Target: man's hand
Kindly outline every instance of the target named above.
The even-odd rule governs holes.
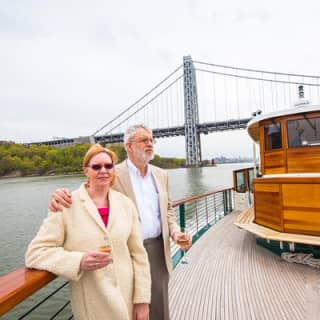
[[[171,235],[172,240],[178,245],[180,246],[181,250],[185,251],[189,249],[192,245],[192,237],[184,232],[176,231]],[[182,244],[178,242],[180,238],[187,239],[187,242]]]
[[[134,304],[133,313],[133,320],[149,320],[149,304],[145,303],[140,303],[138,304]]]
[[[65,188],[61,188],[56,190],[55,190],[53,194],[49,203],[49,210],[53,212],[61,211],[64,208],[62,207],[68,208],[71,206],[72,202],[71,193],[69,189]]]

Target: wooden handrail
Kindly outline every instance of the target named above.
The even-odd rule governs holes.
[[[212,191],[198,195],[192,196],[177,200],[178,201],[173,201],[172,206],[175,207],[176,207],[187,202],[193,201],[196,200],[207,197],[207,196],[222,192],[224,191],[233,190],[233,188],[229,187],[228,188],[218,189],[214,191]]]
[[[35,270],[22,267],[16,270],[5,275],[0,277],[0,316],[4,314],[13,308],[18,304],[56,278],[56,275],[46,271]]]

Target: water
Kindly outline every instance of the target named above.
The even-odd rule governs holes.
[[[65,187],[72,189],[76,189],[85,179],[81,174],[77,176],[41,177],[23,178],[16,178],[0,179],[0,217],[1,221],[0,228],[0,276],[14,270],[24,265],[24,255],[28,244],[35,235],[42,221],[47,215],[47,209],[50,196],[55,189]],[[232,186],[232,170],[245,167],[251,166],[251,164],[229,164],[227,165],[219,165],[215,167],[194,168],[184,169],[186,168],[168,170],[170,181],[171,192],[173,201],[192,195],[202,193],[220,188]],[[3,319],[10,320],[17,319],[18,315],[22,314],[42,298],[62,283],[62,280],[58,279],[41,290],[39,292],[4,316]],[[66,301],[68,293],[67,287],[61,294],[51,298],[49,304],[45,304],[41,309],[36,312],[31,314],[27,319],[38,320],[47,318],[48,312],[53,313]],[[70,311],[70,306],[58,319],[66,319]]]

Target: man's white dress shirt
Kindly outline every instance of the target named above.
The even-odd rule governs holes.
[[[147,168],[147,172],[146,176],[142,177],[139,171],[135,165],[127,158],[127,164],[128,166],[130,179],[137,203],[141,226],[143,239],[156,238],[161,234],[161,221],[160,216],[159,197],[155,182],[149,166],[149,164]]]

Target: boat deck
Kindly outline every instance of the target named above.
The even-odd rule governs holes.
[[[215,320],[248,320],[252,319],[279,320],[285,319],[292,320],[320,320],[320,270],[309,266],[287,263],[279,257],[263,248],[256,245],[254,235],[244,230],[237,228],[233,223],[239,213],[232,213],[217,223],[196,242],[188,254],[191,263],[184,265],[179,264],[172,273],[169,288],[171,320]]]

